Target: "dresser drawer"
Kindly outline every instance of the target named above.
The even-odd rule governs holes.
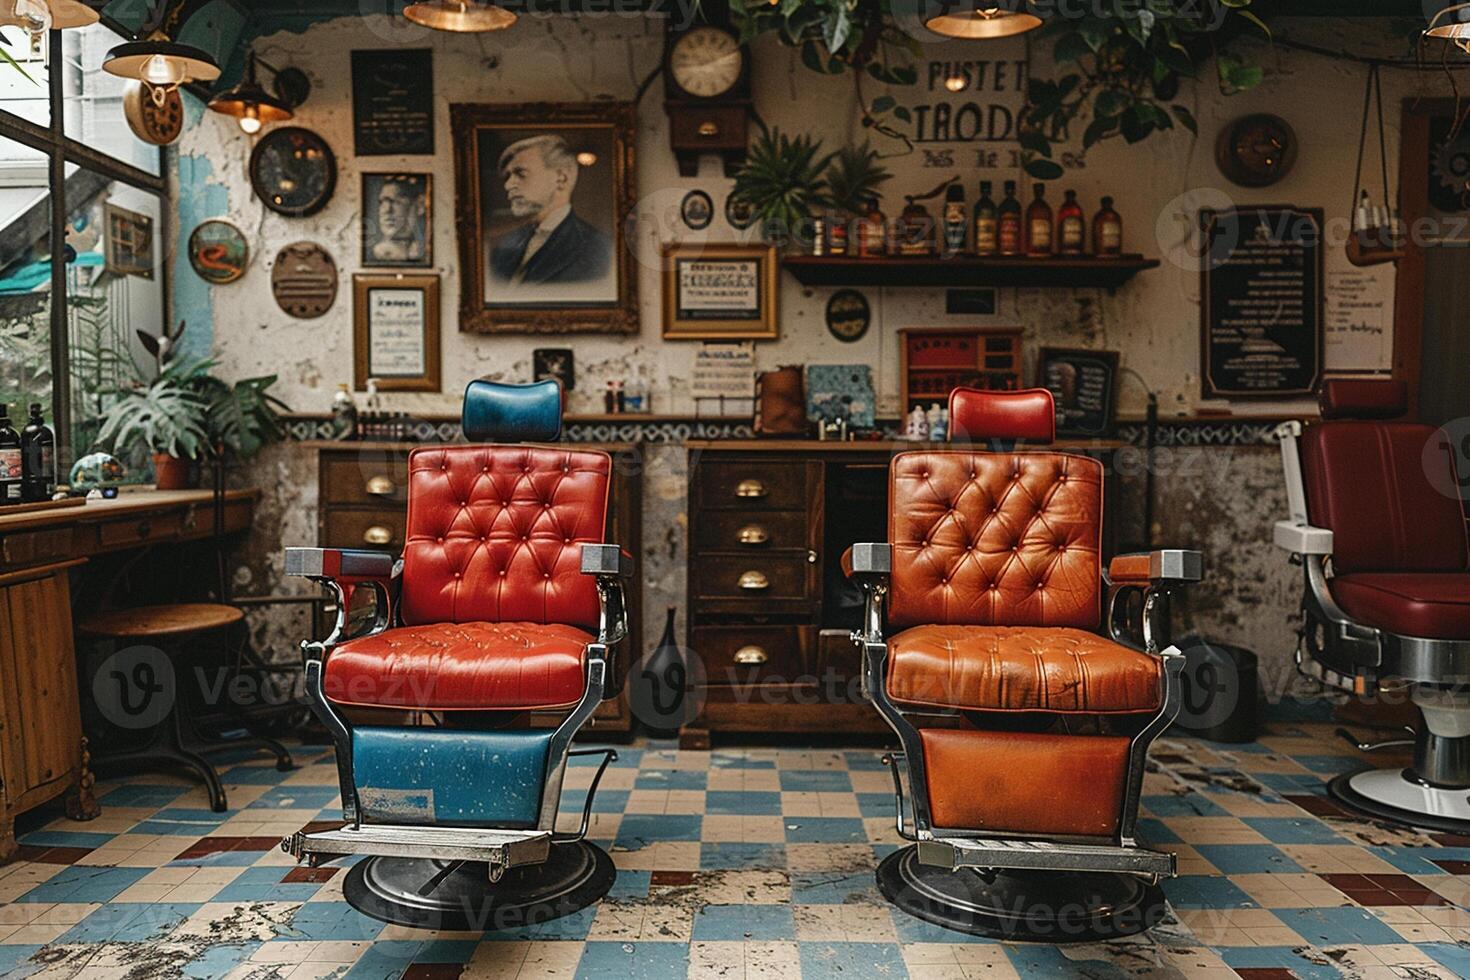
[[[114,548],[174,539],[180,536],[185,527],[185,515],[177,510],[130,519],[109,521],[96,525],[99,544],[105,548]]]
[[[693,595],[698,598],[723,599],[745,599],[756,603],[773,600],[801,600],[809,598],[813,591],[814,568],[805,555],[791,556],[752,555],[747,556],[705,556],[694,564]]]
[[[381,453],[364,452],[361,456],[324,457],[322,463],[322,495],[325,503],[363,504],[406,503],[407,481],[407,459],[401,456],[386,456]]]
[[[693,649],[703,660],[708,686],[721,686],[745,684],[766,680],[789,682],[809,672],[807,667],[814,628],[802,626],[709,626],[693,628],[691,641]]]
[[[762,552],[795,549],[807,550],[810,546],[810,532],[808,514],[804,511],[760,511],[752,512],[720,510],[701,513],[695,523],[694,551],[698,552],[721,551],[737,551],[757,554]]]
[[[705,462],[699,465],[696,477],[699,507],[705,509],[777,510],[802,510],[806,508],[809,494],[808,469],[803,461],[750,460]]]
[[[330,548],[351,548],[388,551],[396,554],[402,550],[405,540],[406,510],[343,510],[328,511],[325,515],[322,546]]]

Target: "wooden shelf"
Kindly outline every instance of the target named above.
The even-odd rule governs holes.
[[[1113,258],[1099,258],[1088,256],[1059,256],[1050,258],[953,256],[949,258],[931,257],[899,257],[867,258],[796,255],[783,258],[783,265],[805,286],[868,286],[951,287],[998,286],[1115,289],[1141,271],[1157,267],[1160,261],[1133,253]]]

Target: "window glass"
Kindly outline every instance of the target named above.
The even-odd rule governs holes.
[[[67,136],[99,151],[154,175],[160,174],[160,148],[138,139],[128,124],[124,100],[130,89],[138,84],[106,73],[101,67],[109,50],[123,40],[101,22],[87,27],[61,31],[64,71],[63,81],[64,131]]]
[[[9,55],[14,64],[0,56],[0,109],[42,126],[50,125],[48,72],[44,57],[45,37],[41,36],[37,44],[27,32],[12,26],[0,30],[4,43],[0,43],[0,50]]]
[[[50,285],[50,206],[45,159],[27,148],[0,137],[0,401],[9,406],[12,424],[19,428],[24,422],[26,407],[32,402],[41,402],[48,419],[53,417],[51,402]]]

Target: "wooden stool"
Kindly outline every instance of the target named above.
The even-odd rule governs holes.
[[[227,810],[227,800],[215,768],[201,753],[255,743],[276,756],[278,771],[287,771],[294,767],[288,751],[278,741],[251,733],[231,738],[204,739],[198,732],[188,706],[184,684],[179,680],[165,716],[154,728],[149,742],[140,749],[117,753],[99,753],[92,759],[94,767],[131,765],[156,768],[161,764],[179,764],[196,772],[206,784],[215,813]],[[95,614],[77,624],[78,631],[94,638],[133,643],[152,641],[177,646],[182,640],[233,626],[243,620],[243,611],[234,606],[210,603],[183,603],[114,610]],[[193,738],[186,741],[184,731],[186,722]]]

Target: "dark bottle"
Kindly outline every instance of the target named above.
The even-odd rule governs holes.
[[[1057,249],[1060,254],[1081,255],[1086,251],[1086,221],[1083,210],[1079,204],[1074,190],[1066,190],[1063,205],[1058,209],[1057,220]]]
[[[1004,196],[998,208],[998,254],[1009,256],[1020,255],[1023,251],[1022,218],[1020,203],[1016,197],[1016,181],[1005,181],[1004,186]]]
[[[674,737],[685,720],[684,713],[688,683],[688,668],[683,650],[678,645],[675,635],[675,618],[677,607],[670,605],[667,609],[665,628],[657,646],[640,664],[634,692],[633,710],[654,737]]]
[[[1025,251],[1028,256],[1050,256],[1053,251],[1053,211],[1044,199],[1044,185],[1038,182],[1034,187],[1034,198],[1028,207],[1026,213],[1026,238]]]
[[[23,455],[20,434],[12,427],[8,414],[8,406],[0,403],[0,504],[13,504],[22,502],[23,497],[22,493],[24,472]]]
[[[55,488],[55,435],[42,418],[41,403],[32,403],[29,407],[29,419],[21,434],[23,476],[22,497],[27,502],[48,501]]]
[[[974,231],[974,253],[980,256],[993,256],[999,251],[996,204],[991,198],[992,182],[983,180],[980,184],[980,196],[975,205],[973,221]]]
[[[1122,225],[1121,218],[1112,206],[1113,198],[1105,195],[1101,200],[1101,208],[1094,218],[1092,227],[1093,247],[1094,254],[1098,256],[1117,256],[1122,254]]]
[[[962,252],[965,248],[967,237],[967,217],[962,186],[957,181],[947,187],[942,221],[944,250],[948,256]]]

